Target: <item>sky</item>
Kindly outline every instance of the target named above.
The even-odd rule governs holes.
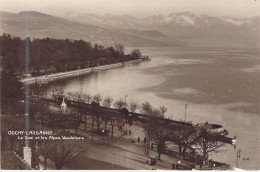
[[[0,11],[14,12],[27,11],[37,11],[60,16],[66,13],[71,12],[89,13],[108,14],[106,13],[120,15],[126,14],[136,16],[143,16],[156,15],[160,14],[165,16],[170,14],[171,12],[190,11],[199,14],[204,14],[214,16],[222,16],[243,17],[260,16],[260,0],[0,0]]]

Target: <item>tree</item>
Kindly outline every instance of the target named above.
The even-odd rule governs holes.
[[[121,58],[124,54],[124,46],[120,44],[116,44],[115,46],[115,50],[119,55]]]
[[[78,157],[80,153],[78,149],[75,146],[75,145],[67,141],[66,142],[62,140],[54,140],[56,141],[52,141],[49,151],[50,151],[50,160],[51,158],[54,162],[57,170],[58,169],[62,169],[64,166],[69,164],[75,162]]]
[[[138,103],[137,103],[132,100],[131,99],[129,106],[130,111],[133,113],[137,110],[139,106],[138,107]]]
[[[167,139],[177,144],[179,149],[179,157],[181,157],[182,156],[185,160],[186,151],[189,147],[194,153],[194,148],[193,150],[192,145],[198,136],[197,134],[197,130],[192,126],[190,127],[189,127],[178,129],[174,129],[176,130],[171,129],[170,134],[169,134]]]
[[[91,104],[91,100],[92,98],[90,94],[83,94],[83,98],[85,101],[85,102],[89,104],[90,102]]]
[[[26,38],[23,40],[17,37],[12,37],[7,34],[3,34],[0,38],[0,43],[1,47],[0,52],[0,56],[14,66],[15,69],[19,70],[19,73],[25,73],[25,69],[26,69],[24,61],[26,54],[31,54],[28,56],[29,66],[29,70],[33,76],[37,76],[44,75],[54,72],[61,72],[73,70],[86,67],[93,67],[99,65],[99,63],[105,63],[107,64],[116,63],[119,61],[131,60],[133,59],[132,55],[124,55],[124,47],[118,43],[115,47],[115,50],[113,47],[105,48],[103,46],[96,44],[92,47],[91,43],[80,40],[60,40],[48,38],[40,39],[34,39],[31,42],[30,38]],[[30,49],[24,48],[29,45]]]
[[[160,160],[160,156],[165,146],[165,139],[169,132],[168,127],[168,126],[166,123],[162,122],[163,117],[160,111],[161,110],[155,109],[150,110],[151,107],[152,108],[148,102],[144,103],[141,105],[146,105],[142,107],[150,107],[148,108],[146,108],[148,113],[147,115],[149,116],[146,121],[144,125],[144,129],[147,137],[148,137],[148,142],[154,142],[157,146],[158,159]]]
[[[52,89],[52,97],[53,99],[57,99],[63,97],[64,95],[64,89],[62,88],[54,88],[56,89]],[[72,97],[72,93],[70,92],[67,93],[67,94],[69,97],[70,99]]]
[[[147,102],[141,104],[141,110],[140,108],[141,112],[142,113],[148,115],[152,113],[152,106],[149,102],[145,101]]]
[[[103,101],[103,106],[109,108],[110,108],[111,105],[113,101],[114,100],[110,97],[106,97]]]
[[[113,101],[113,99],[109,97],[106,97],[103,101],[103,106],[107,107],[105,108],[110,108],[111,105]],[[104,112],[103,115],[103,117],[102,117],[105,124],[105,129],[107,129],[107,123],[110,119],[110,114],[109,114],[106,112]]]
[[[168,109],[164,106],[160,106],[160,108],[159,108],[163,116],[164,114],[165,116],[165,114],[167,110]]]
[[[120,99],[118,100],[114,103],[114,107],[119,110],[120,110],[126,107],[126,102],[124,100]]]
[[[47,161],[51,156],[51,149],[50,151],[52,142],[53,141],[45,140],[40,144],[39,149],[39,153],[43,156],[44,160],[44,168],[46,171],[47,167]]]
[[[132,51],[131,54],[134,59],[138,59],[142,57],[141,51],[138,49],[136,49]]]
[[[92,102],[91,106],[92,104],[92,133],[93,131],[93,127],[95,121],[96,123],[98,128],[98,132],[100,130],[100,126],[102,123],[103,122],[101,112],[101,106],[100,108],[99,103],[93,102]]]
[[[203,161],[207,163],[209,155],[210,152],[214,152],[216,153],[220,151],[219,148],[221,148],[224,144],[220,142],[217,141],[217,137],[223,135],[225,131],[220,132],[216,132],[212,133],[208,131],[205,129],[200,129],[199,134],[199,135],[193,142],[193,144],[202,156],[203,160]]]
[[[94,94],[93,101],[95,102],[99,104],[100,104],[100,103],[102,100],[102,98],[100,94],[96,94],[95,96]]]
[[[1,66],[2,67],[1,76],[1,105],[2,113],[5,114],[8,106],[12,105],[15,103],[16,103],[24,97],[23,89],[23,85],[19,80],[16,74],[16,72],[14,64],[10,64],[7,62],[5,60]]]
[[[116,126],[117,117],[116,119],[115,115],[111,115],[110,120],[111,130],[112,130],[111,134],[111,138],[113,138],[114,128],[115,124]]]

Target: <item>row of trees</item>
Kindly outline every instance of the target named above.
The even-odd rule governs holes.
[[[36,76],[50,73],[55,72],[59,72],[79,69],[104,64],[109,64],[131,60],[140,58],[142,56],[140,50],[136,49],[130,54],[125,55],[123,46],[119,44],[109,47],[103,47],[105,46],[94,44],[93,46],[90,42],[86,42],[82,40],[61,40],[48,38],[42,39],[33,39],[27,38],[24,40],[17,37],[12,37],[7,34],[3,34],[0,38],[0,56],[3,56],[5,61],[9,64],[12,64],[14,68],[16,68],[20,74],[25,73],[26,69],[26,60],[29,63],[30,73]],[[25,59],[27,55],[28,59]]]
[[[79,102],[88,103],[94,102],[105,107],[109,108],[113,105],[115,109],[121,110],[124,109],[129,109],[129,112],[135,113],[139,109],[140,112],[148,117],[143,124],[143,127],[147,137],[148,142],[152,142],[156,145],[158,153],[158,160],[165,147],[165,142],[170,141],[178,145],[179,149],[179,157],[186,158],[187,150],[189,150],[195,157],[195,152],[200,155],[201,159],[206,162],[207,162],[209,154],[212,152],[218,152],[219,148],[223,146],[223,143],[217,141],[217,137],[227,134],[225,131],[217,132],[212,133],[207,130],[203,128],[196,128],[191,125],[187,125],[180,127],[175,125],[171,125],[165,117],[165,113],[167,112],[167,108],[164,105],[158,108],[153,108],[151,104],[148,102],[141,103],[140,105],[133,100],[128,103],[126,101],[126,95],[124,99],[122,98],[113,102],[113,100],[110,96],[103,99],[99,93],[93,96],[89,95],[90,94],[68,92],[65,96],[70,100]],[[93,114],[95,115],[94,119],[98,127],[104,122],[106,129],[107,122],[111,120],[111,126],[114,126],[112,121],[118,119],[118,114],[112,117],[111,113],[99,112],[95,111]],[[129,122],[132,119],[128,116],[124,119],[130,119]],[[60,93],[65,94],[59,90]]]
[[[144,129],[149,142],[153,142],[157,146],[158,158],[159,160],[161,154],[164,150],[166,141],[170,141],[178,145],[179,151],[179,157],[186,158],[188,148],[195,157],[195,153],[199,154],[201,160],[206,163],[208,160],[210,152],[220,152],[219,148],[223,147],[223,143],[218,141],[217,138],[227,134],[226,130],[221,131],[217,132],[211,132],[205,128],[201,127],[195,127],[191,125],[186,126],[181,126],[171,125],[164,115],[167,109],[164,106],[159,109],[152,108],[152,105],[148,102],[146,102],[141,104],[141,112],[145,114],[149,117],[144,125]]]

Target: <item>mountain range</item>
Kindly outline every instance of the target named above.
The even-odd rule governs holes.
[[[33,11],[27,11],[18,13],[0,12],[0,33],[8,33],[14,36],[26,37],[26,27],[28,36],[35,38],[40,38],[47,37],[63,39],[80,39],[91,42],[102,44],[106,46],[119,43],[125,46],[178,46],[187,45],[194,46],[227,47],[242,47],[253,48],[260,47],[260,17],[234,18],[236,17],[218,17],[203,15],[199,15],[188,11],[182,12],[173,12],[167,16],[157,15],[145,17],[136,17],[128,15],[116,15],[108,14],[102,15],[86,13],[79,13],[71,12],[59,17]]]

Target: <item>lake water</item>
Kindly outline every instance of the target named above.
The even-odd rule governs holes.
[[[180,47],[176,48],[142,48],[142,53],[151,57],[152,61],[140,63],[98,72],[83,76],[59,81],[55,81],[47,85],[43,86],[43,91],[50,93],[53,88],[59,87],[72,92],[81,90],[92,95],[99,93],[104,97],[109,96],[115,100],[126,97],[127,101],[134,100],[139,103],[149,101],[155,108],[163,105],[168,108],[166,116],[178,120],[184,120],[184,109],[185,103],[188,103],[187,116],[187,121],[192,121],[194,125],[199,122],[205,122],[221,124],[230,132],[230,137],[237,136],[237,142],[236,149],[231,145],[226,145],[222,148],[223,152],[217,153],[213,153],[210,158],[236,166],[236,158],[237,150],[241,149],[241,158],[238,162],[239,168],[250,169],[260,169],[260,75],[260,52],[256,50],[244,49],[217,49],[195,48]],[[130,51],[133,48],[127,48],[126,51]],[[249,158],[249,160],[243,160],[243,158]]]

